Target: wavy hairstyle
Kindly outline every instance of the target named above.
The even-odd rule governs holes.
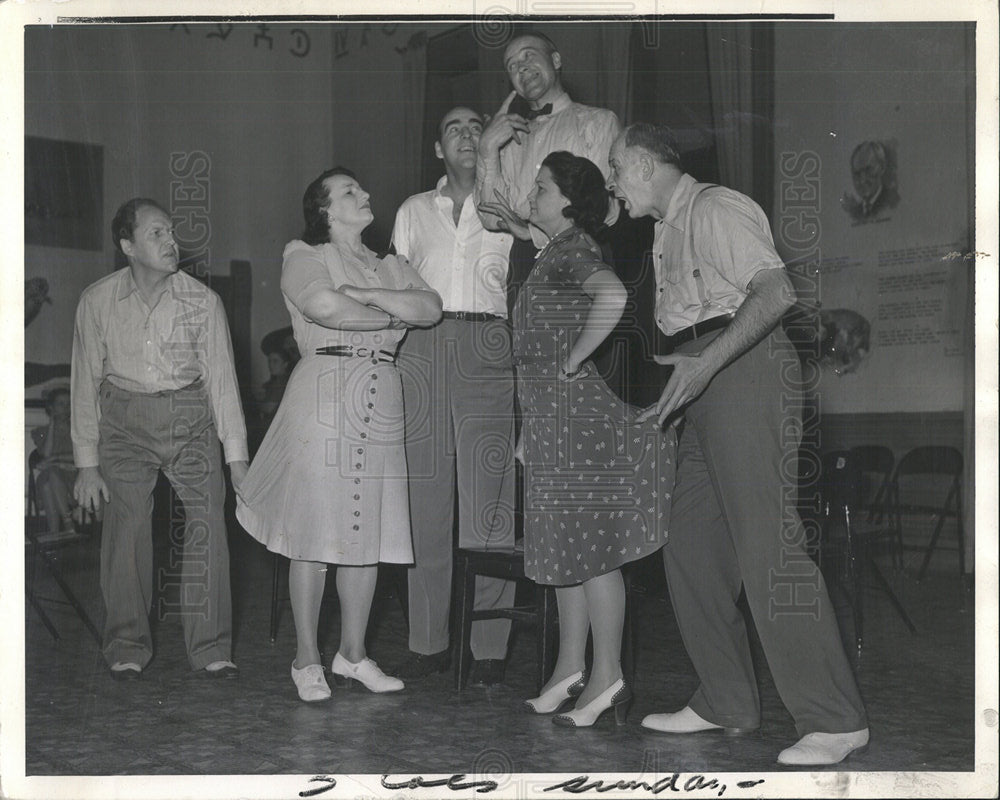
[[[356,180],[356,175],[350,170],[342,166],[337,166],[323,172],[307,186],[303,196],[303,211],[305,227],[301,237],[306,244],[313,245],[324,244],[330,242],[329,222],[326,215],[330,202],[329,192],[325,184],[326,179],[335,176],[342,175]]]
[[[563,209],[563,214],[570,219],[579,227],[592,236],[596,235],[603,228],[609,205],[609,194],[606,187],[604,177],[599,168],[589,160],[566,151],[554,151],[543,160],[542,167],[547,167],[560,191],[571,203]]]

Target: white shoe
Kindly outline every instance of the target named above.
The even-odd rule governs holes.
[[[801,766],[810,766],[831,765],[839,763],[852,753],[866,749],[869,741],[869,728],[847,733],[829,733],[817,732],[806,734],[794,745],[782,751],[777,758],[778,764]]]
[[[332,693],[325,679],[323,667],[319,664],[312,664],[300,669],[295,668],[294,661],[291,667],[291,676],[298,691],[299,698],[306,702],[315,702],[330,699]]]
[[[552,686],[549,690],[536,697],[524,701],[524,705],[532,712],[538,714],[545,714],[557,711],[567,702],[581,693],[585,686],[585,675],[583,671],[578,671]]]
[[[710,731],[721,731],[728,736],[736,736],[748,733],[754,729],[728,727],[709,722],[696,713],[690,706],[686,706],[680,711],[672,713],[652,714],[646,716],[641,722],[641,726],[647,729],[662,733],[675,734],[691,734]]]
[[[360,683],[372,692],[379,693],[399,691],[404,688],[404,683],[398,678],[386,676],[373,660],[366,658],[359,663],[355,664],[348,661],[338,652],[334,657],[331,668],[335,682],[339,686],[350,688],[353,681]]]

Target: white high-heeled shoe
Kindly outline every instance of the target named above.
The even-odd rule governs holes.
[[[315,702],[330,699],[332,693],[325,679],[323,667],[319,664],[312,664],[300,669],[296,668],[293,661],[291,669],[291,676],[296,686],[300,699],[306,702]]]
[[[331,668],[336,685],[350,688],[353,682],[358,682],[374,693],[379,693],[399,691],[404,688],[404,683],[400,679],[385,675],[373,660],[366,658],[356,664],[348,661],[338,652],[334,657]]]
[[[574,708],[572,711],[554,716],[552,720],[554,724],[567,727],[591,727],[603,713],[613,707],[615,711],[615,723],[620,726],[625,724],[628,708],[632,698],[632,692],[622,679],[618,679],[607,689],[589,703],[581,708]]]
[[[538,714],[547,714],[557,711],[569,700],[578,696],[582,691],[586,682],[584,671],[578,671],[554,685],[537,697],[525,700],[524,705],[532,712]]]

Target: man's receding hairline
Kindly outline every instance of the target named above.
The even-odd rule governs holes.
[[[508,60],[508,54],[513,46],[522,39],[532,39],[541,44],[541,49],[545,51],[546,55],[551,55],[559,51],[555,43],[539,34],[529,32],[514,37],[504,50],[503,61],[505,66]]]

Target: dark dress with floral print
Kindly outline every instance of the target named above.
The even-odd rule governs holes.
[[[582,583],[650,554],[664,545],[674,478],[676,440],[673,428],[661,432],[655,418],[637,425],[638,409],[621,401],[607,386],[590,361],[583,376],[570,382],[559,381],[558,370],[585,324],[592,301],[581,286],[593,273],[611,269],[602,261],[600,248],[586,233],[575,227],[556,235],[541,252],[518,297],[513,314],[518,397],[522,415],[525,501],[524,518],[525,574],[538,583],[558,586]]]

